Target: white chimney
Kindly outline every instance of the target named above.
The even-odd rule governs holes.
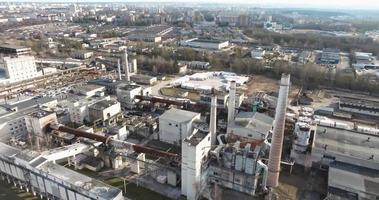
[[[120,61],[120,60],[119,58],[117,63],[118,69],[118,78],[121,82],[122,79],[121,68],[120,64],[121,66]]]
[[[124,68],[126,80],[128,82],[130,82],[129,67],[128,58],[127,49],[125,49],[124,60],[125,64]]]
[[[133,71],[134,74],[137,74],[137,69],[138,71],[137,66],[137,59],[133,59],[132,61]]]
[[[229,90],[229,94],[228,109],[228,119],[227,123],[229,124],[234,120],[235,114],[235,109],[236,93],[236,83],[235,81],[231,81]]]
[[[284,133],[285,126],[286,112],[288,97],[290,82],[290,74],[282,74],[276,110],[275,114],[275,118],[271,145],[269,157],[268,168],[267,187],[277,187],[279,184],[279,177],[282,149]]]
[[[217,116],[217,96],[213,90],[211,100],[210,118],[210,124],[209,131],[211,135],[211,145],[215,145],[216,143],[216,134]]]

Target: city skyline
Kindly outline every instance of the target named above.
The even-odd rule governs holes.
[[[326,9],[334,10],[343,9],[360,9],[375,10],[379,9],[379,1],[373,0],[369,0],[355,1],[351,0],[347,1],[341,0],[335,0],[331,1],[325,0],[314,1],[290,0],[284,2],[280,0],[254,0],[250,1],[240,0],[231,1],[221,0],[207,0],[209,1],[201,0],[111,0],[107,1],[103,0],[83,0],[78,3],[99,2],[106,2],[135,3],[151,2],[158,3],[173,3],[177,2],[184,3],[211,3],[232,4],[236,5],[241,4],[249,4],[264,7],[270,7],[277,8],[281,7],[290,8],[303,8]],[[64,3],[71,2],[78,2],[74,0],[69,1],[53,0],[16,0],[10,1],[4,0],[0,0],[0,2],[49,2],[56,3],[60,2]]]

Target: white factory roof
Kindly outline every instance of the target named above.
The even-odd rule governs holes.
[[[116,197],[120,194],[120,190],[97,180],[81,174],[60,165],[52,163],[47,163],[38,168],[41,170],[63,181],[67,184],[69,184],[75,189],[82,191],[86,191],[96,196],[100,197],[104,199],[112,199]]]
[[[182,109],[171,108],[171,109],[167,111],[159,117],[161,118],[159,119],[164,119],[178,122],[178,123],[190,121],[191,120],[197,116],[201,114],[189,111],[181,110]]]
[[[365,192],[369,194],[373,194],[377,196],[379,195],[379,170],[370,169],[363,166],[359,166],[345,163],[336,161],[330,164],[330,169],[338,169],[336,170],[329,170],[329,183],[332,186],[349,187],[352,189]],[[342,172],[338,171],[342,169]],[[341,186],[340,184],[346,184]],[[349,173],[349,175],[346,174]]]
[[[330,153],[334,153],[342,156],[343,155],[351,158],[356,161],[348,160],[354,163],[358,160],[362,162],[356,164],[363,164],[367,167],[379,169],[379,135],[360,133],[356,131],[352,130],[347,130],[340,128],[326,127],[328,126],[318,125],[317,131],[317,135],[315,139],[315,147],[319,148],[320,150],[324,151],[325,145],[327,145],[326,152]],[[372,156],[374,156],[373,159],[368,159]],[[341,160],[347,162],[347,160]]]
[[[240,76],[236,74],[231,72],[218,71],[214,71],[212,72],[206,72],[196,73],[192,75],[184,76],[175,80],[170,83],[173,86],[179,86],[179,85],[184,88],[190,89],[201,90],[209,90],[209,88],[224,89],[228,90],[231,81],[236,81],[237,85],[242,85],[246,83],[249,79],[249,77],[245,76]]]
[[[272,128],[274,119],[271,117],[267,115],[261,113],[255,112],[239,112],[236,117],[234,121],[228,125],[228,129],[237,129],[241,128],[245,129],[249,129],[253,135],[262,135],[266,136],[268,133]]]

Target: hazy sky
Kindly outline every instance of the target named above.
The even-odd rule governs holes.
[[[303,7],[322,8],[339,9],[339,8],[343,9],[347,8],[354,9],[379,9],[379,0],[78,0],[79,2],[189,2],[212,3],[231,3],[229,4],[238,3],[249,3],[263,6],[278,7],[283,7],[281,6],[290,7]],[[76,2],[77,0],[14,0],[13,1],[36,2],[34,1],[53,2]],[[4,0],[0,0],[0,2],[10,2],[13,0]]]

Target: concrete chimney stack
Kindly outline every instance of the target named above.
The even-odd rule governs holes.
[[[214,90],[212,92],[211,102],[210,117],[210,124],[209,131],[211,135],[211,145],[215,145],[216,143],[216,135],[217,117],[217,96]]]
[[[228,109],[228,119],[227,123],[229,124],[234,120],[235,114],[235,109],[236,93],[236,83],[235,81],[231,81],[229,90],[229,94]]]
[[[118,69],[118,78],[121,82],[122,79],[121,68],[120,60],[119,58],[117,63]]]
[[[286,111],[287,107],[288,97],[290,82],[290,74],[282,74],[280,85],[279,94],[276,108],[274,126],[272,139],[269,157],[268,168],[267,187],[277,187],[279,184],[279,177],[281,157],[285,125]]]
[[[137,69],[138,71],[137,66],[137,59],[133,59],[132,61],[133,71],[134,74],[137,74]]]
[[[124,56],[124,61],[125,63],[124,68],[126,80],[127,82],[131,82],[130,81],[129,66],[128,59],[127,49],[125,49]]]

